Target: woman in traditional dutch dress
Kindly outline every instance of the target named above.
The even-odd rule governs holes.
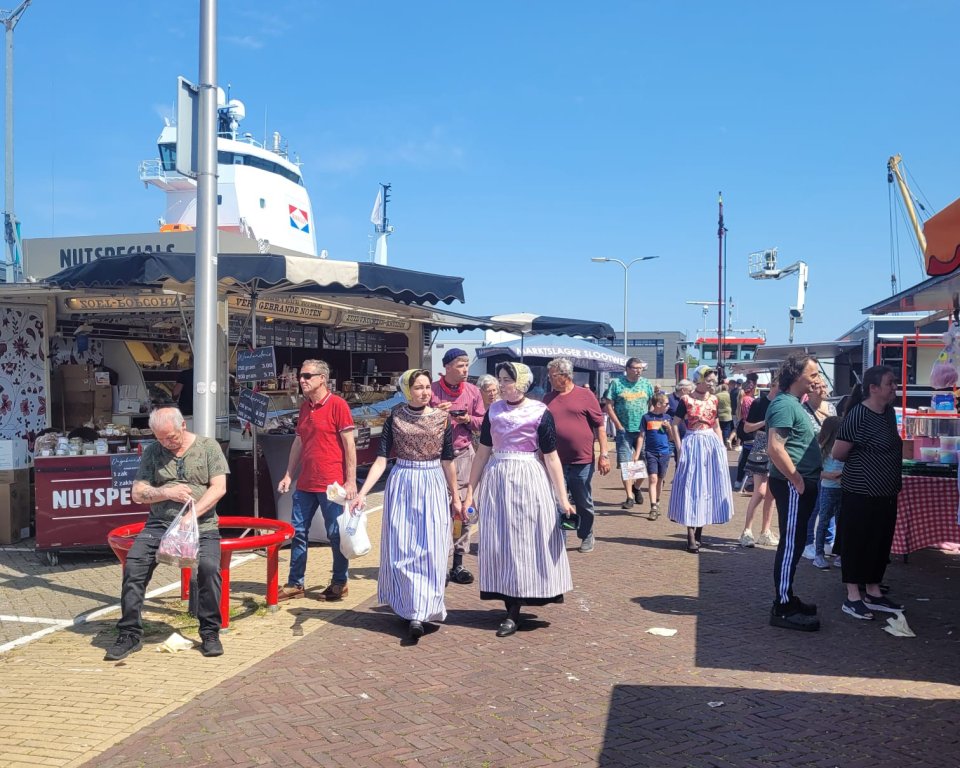
[[[687,550],[696,555],[699,551],[703,526],[727,523],[733,514],[732,485],[725,447],[717,416],[717,397],[711,393],[717,382],[717,373],[707,366],[701,366],[694,374],[695,392],[681,396],[675,415],[675,424],[685,423],[686,433],[681,443],[680,453],[671,490],[668,516],[670,520],[687,527]]]
[[[367,494],[384,473],[391,451],[396,454],[396,463],[388,478],[384,499],[378,591],[378,602],[390,605],[397,615],[409,621],[409,638],[416,640],[424,634],[424,622],[445,620],[444,595],[447,559],[451,540],[451,509],[459,517],[461,508],[453,462],[452,431],[447,412],[429,407],[431,377],[427,370],[414,369],[406,372],[400,377],[400,388],[407,402],[394,407],[384,424],[378,456],[352,506],[354,511],[363,507]]]
[[[520,363],[500,363],[496,369],[502,399],[491,404],[481,427],[480,445],[472,466],[466,506],[472,506],[474,499],[481,519],[479,561],[481,599],[504,601],[508,613],[496,632],[500,638],[517,632],[521,606],[563,602],[563,595],[573,587],[561,529],[558,524],[557,507],[565,515],[575,514],[568,498],[562,469],[556,451],[556,432],[552,416],[543,403],[527,398],[525,394],[533,379],[529,367]]]

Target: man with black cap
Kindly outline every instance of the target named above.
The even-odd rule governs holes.
[[[482,396],[478,388],[466,380],[470,363],[467,352],[458,348],[451,348],[443,355],[442,362],[445,370],[442,376],[432,383],[431,406],[447,412],[453,429],[454,462],[461,501],[465,498],[469,481],[470,470],[474,455],[473,434],[479,432],[485,411]],[[462,563],[466,546],[465,541],[455,541],[453,560],[449,580],[459,584],[471,584],[474,579],[473,574],[464,567]]]

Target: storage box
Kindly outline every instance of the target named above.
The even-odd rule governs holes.
[[[27,440],[20,438],[5,440],[0,440],[0,470],[13,470],[28,467],[30,466],[30,457],[27,446]]]
[[[30,483],[31,468],[21,468],[23,469],[0,470],[0,484]]]
[[[66,398],[68,393],[93,391],[96,387],[95,371],[92,366],[84,365],[67,364],[59,367],[57,371],[61,388]]]
[[[140,413],[140,401],[126,398],[121,398],[118,403],[116,410],[117,413]]]
[[[14,483],[0,484],[0,544],[11,544],[29,536],[31,511],[30,498],[30,485],[29,480],[22,480]]]

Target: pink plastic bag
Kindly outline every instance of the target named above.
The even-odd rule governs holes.
[[[166,563],[182,568],[194,568],[198,563],[199,540],[199,531],[194,501],[191,499],[185,503],[161,539],[156,555],[156,560],[161,563]]]

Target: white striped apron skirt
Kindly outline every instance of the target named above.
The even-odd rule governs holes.
[[[681,455],[677,464],[670,493],[668,517],[672,521],[685,526],[694,527],[727,523],[733,516],[733,503],[731,482],[725,447],[712,430],[688,431],[682,441]]]
[[[481,597],[485,599],[521,598],[531,603],[560,602],[563,594],[573,588],[572,580],[553,494],[544,468],[534,452],[495,452],[485,468],[478,490],[477,506],[480,516],[479,574]]]
[[[398,459],[388,478],[384,501],[378,586],[378,601],[391,607],[397,615],[405,619],[423,621],[443,621],[446,616],[444,597],[447,559],[451,543],[451,515],[447,485],[439,460],[415,461]]]

